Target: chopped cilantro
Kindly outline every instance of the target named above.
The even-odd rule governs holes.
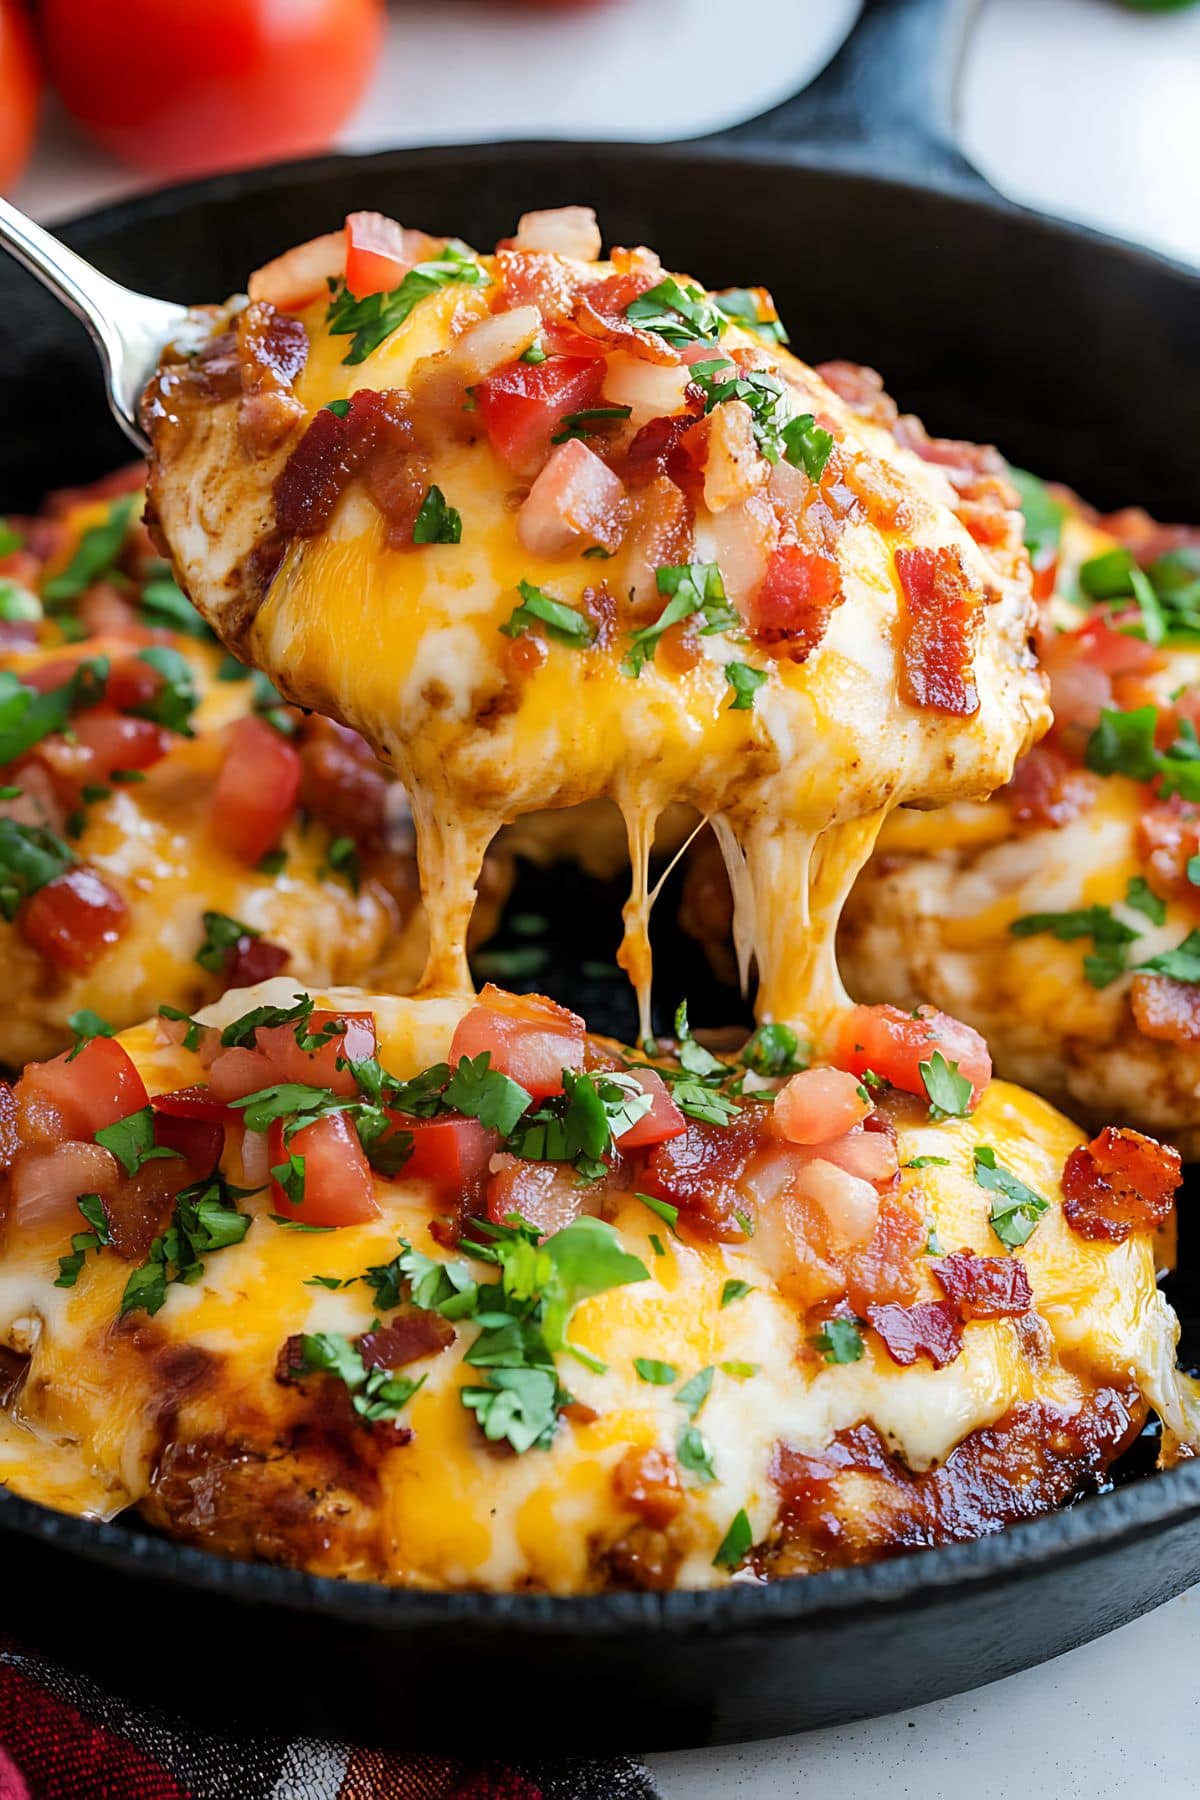
[[[740,1567],[748,1555],[753,1545],[753,1534],[746,1511],[743,1507],[734,1516],[713,1558],[713,1566],[731,1572]]]
[[[628,418],[633,408],[626,406],[595,407],[565,415],[561,420],[562,429],[551,438],[551,443],[557,445],[573,439],[586,439]]]
[[[71,1253],[59,1259],[59,1273],[54,1285],[61,1288],[74,1287],[90,1250],[98,1250],[110,1242],[109,1227],[100,1195],[95,1193],[81,1195],[77,1201],[77,1207],[90,1228],[86,1231],[74,1234],[71,1240]]]
[[[534,365],[546,362],[548,354],[542,346],[540,340],[534,340],[522,354],[520,360],[526,364]]]
[[[353,366],[362,362],[405,322],[420,301],[450,283],[489,286],[489,277],[483,267],[468,254],[448,243],[439,258],[413,266],[395,290],[357,298],[341,282],[334,293],[325,316],[331,335],[350,335],[353,342],[342,363]]]
[[[648,1240],[656,1257],[665,1257],[666,1253],[665,1249],[659,1237],[656,1233],[650,1233]]]
[[[765,290],[749,290],[733,288],[719,292],[713,297],[717,306],[727,319],[750,331],[767,343],[786,344],[790,341],[781,320],[775,314]]]
[[[252,1046],[256,1029],[267,1029],[285,1025],[303,1026],[314,1011],[314,1002],[310,996],[297,993],[291,1008],[266,1005],[255,1008],[233,1021],[222,1030],[221,1041],[223,1047]]]
[[[77,859],[66,843],[52,833],[39,827],[19,824],[8,818],[0,818],[0,911],[6,919],[12,920],[23,901],[65,872]]]
[[[556,1428],[559,1409],[564,1402],[554,1374],[550,1371],[534,1367],[513,1366],[492,1368],[486,1383],[460,1388],[461,1403],[474,1413],[480,1429],[487,1440],[493,1442],[505,1440],[519,1455],[534,1447],[547,1448]]]
[[[339,418],[344,418],[350,410],[351,400],[347,398],[341,398],[326,403],[324,409]]]
[[[135,1308],[155,1314],[165,1301],[170,1282],[195,1283],[204,1273],[203,1256],[242,1241],[251,1224],[248,1215],[237,1212],[236,1201],[248,1192],[230,1187],[219,1172],[179,1192],[171,1222],[166,1232],[152,1242],[147,1261],[129,1275],[119,1308],[122,1316]]]
[[[241,1111],[246,1128],[255,1131],[265,1131],[274,1120],[283,1118],[294,1120],[284,1136],[289,1139],[298,1129],[329,1112],[344,1110],[353,1103],[336,1096],[327,1088],[300,1083],[278,1083],[228,1102],[230,1106]]]
[[[194,959],[200,966],[213,973],[220,974],[224,972],[229,960],[229,952],[235,949],[241,938],[255,939],[262,935],[257,929],[228,915],[215,911],[205,911],[202,916],[204,939]]]
[[[689,1420],[693,1420],[697,1417],[710,1393],[714,1377],[714,1367],[706,1366],[681,1387],[675,1395],[675,1399],[682,1407]]]
[[[195,1052],[199,1047],[202,1032],[207,1028],[185,1011],[164,1003],[158,1007],[159,1016],[177,1022],[186,1022],[189,1027],[182,1040],[182,1047],[189,1052]]]
[[[659,567],[656,572],[656,584],[660,594],[669,598],[657,621],[631,634],[630,647],[621,664],[622,673],[636,679],[648,662],[652,662],[658,641],[671,626],[697,614],[704,620],[700,629],[703,635],[739,628],[741,617],[727,599],[719,566],[714,563],[696,563],[674,567]]]
[[[1151,958],[1144,963],[1137,965],[1140,970],[1157,973],[1184,983],[1193,984],[1200,982],[1200,929],[1193,929],[1180,944]]]
[[[1057,549],[1061,534],[1061,528],[1067,510],[1064,504],[1053,496],[1041,480],[1028,472],[1010,465],[1007,471],[1009,480],[1016,489],[1025,523],[1024,539],[1026,547],[1032,555]]]
[[[594,642],[597,628],[590,619],[576,609],[556,600],[528,582],[522,580],[517,584],[523,600],[500,629],[504,635],[515,638],[533,624],[540,622],[554,641],[576,648],[585,648]]]
[[[304,1155],[289,1151],[284,1162],[270,1166],[270,1174],[291,1204],[297,1206],[302,1205],[305,1197],[306,1163]]]
[[[808,1067],[810,1046],[802,1043],[792,1028],[782,1023],[766,1023],[758,1027],[741,1050],[740,1060],[744,1067],[765,1078],[781,1077],[800,1072]]]
[[[677,349],[698,341],[716,340],[726,328],[726,316],[716,301],[708,297],[701,288],[692,284],[684,285],[669,276],[630,303],[624,314],[630,323],[655,333]]]
[[[1117,978],[1126,970],[1127,946],[1139,936],[1137,931],[1114,916],[1110,908],[1097,905],[1071,911],[1039,913],[1021,916],[1010,924],[1010,933],[1022,938],[1047,932],[1063,942],[1091,938],[1095,950],[1084,957],[1084,972],[1091,985],[1101,989]]]
[[[330,1374],[342,1382],[349,1392],[354,1412],[367,1423],[393,1422],[426,1380],[424,1375],[415,1380],[384,1369],[367,1369],[359,1350],[349,1338],[336,1332],[301,1335],[300,1348],[304,1370]]]
[[[678,1371],[674,1364],[640,1357],[634,1359],[634,1367],[641,1380],[652,1385],[663,1386],[673,1385],[678,1379]]]
[[[520,1119],[507,1136],[506,1148],[527,1160],[571,1162],[585,1179],[600,1179],[606,1172],[605,1155],[613,1148],[614,1142],[649,1112],[653,1101],[633,1076],[608,1070],[588,1074],[562,1070],[563,1094],[551,1097]]]
[[[1165,922],[1167,909],[1165,901],[1151,890],[1144,878],[1140,876],[1130,877],[1125,897],[1127,906],[1141,912],[1156,925],[1161,925]]]
[[[678,1237],[677,1227],[679,1212],[678,1207],[662,1199],[639,1192],[634,1195],[666,1224],[673,1237]]]
[[[996,1237],[1011,1250],[1023,1245],[1032,1233],[1041,1217],[1048,1209],[1048,1202],[997,1161],[994,1150],[990,1146],[978,1145],[974,1152],[974,1174],[976,1182],[994,1195],[991,1205],[990,1222]]]
[[[448,505],[440,486],[430,485],[414,521],[412,540],[415,545],[434,544],[458,544],[462,536],[462,521],[460,511]]]
[[[179,586],[168,574],[145,581],[138,596],[138,604],[149,625],[174,630],[204,641],[214,641],[214,634]]]
[[[75,1045],[68,1060],[73,1060],[86,1043],[98,1037],[112,1038],[116,1033],[116,1028],[90,1008],[82,1008],[69,1015],[67,1022],[76,1039]]]
[[[17,623],[22,622],[33,623],[41,620],[43,615],[41,603],[37,596],[12,579],[0,577],[0,621]]]
[[[931,1117],[935,1120],[953,1117],[965,1117],[969,1113],[972,1090],[972,1082],[959,1073],[959,1065],[955,1062],[948,1062],[939,1050],[935,1050],[929,1060],[918,1063],[918,1070],[929,1101]]]
[[[359,893],[361,882],[361,866],[358,848],[354,837],[343,835],[332,839],[327,852],[327,858],[330,869],[343,877],[353,893]]]
[[[713,1460],[713,1449],[711,1443],[696,1426],[689,1424],[682,1430],[677,1441],[676,1454],[680,1466],[706,1485],[715,1482],[717,1478]]]
[[[153,668],[162,678],[162,684],[147,701],[126,709],[137,716],[148,718],[167,729],[188,737],[195,735],[191,724],[192,716],[199,699],[191,666],[182,653],[171,647],[154,645],[138,653],[138,660]]]
[[[43,598],[52,605],[76,597],[101,577],[111,574],[123,550],[133,519],[139,496],[131,494],[122,497],[112,504],[105,519],[83,533],[66,568],[43,584]]]
[[[112,1154],[128,1175],[134,1175],[146,1163],[152,1160],[178,1158],[181,1152],[155,1144],[155,1116],[152,1106],[148,1105],[95,1132],[95,1142]]]
[[[928,1167],[939,1166],[950,1166],[950,1159],[939,1155],[926,1154],[917,1156],[911,1159],[902,1166],[907,1169],[914,1170],[920,1170]]]
[[[728,710],[753,710],[754,697],[759,688],[768,680],[768,672],[738,661],[731,661],[725,665],[726,680],[734,692]]]
[[[512,1133],[531,1102],[531,1095],[512,1079],[490,1067],[490,1052],[484,1051],[474,1058],[463,1057],[456,1066],[442,1097],[446,1107],[476,1118],[487,1128],[498,1130],[506,1138]]]
[[[752,1378],[760,1372],[761,1364],[738,1360],[722,1361],[719,1365],[720,1371],[736,1380],[746,1380]]]
[[[801,414],[782,427],[783,457],[789,464],[802,468],[814,483],[819,481],[827,465],[834,446],[834,440],[830,432],[818,426],[812,414]]]
[[[720,1303],[721,1308],[725,1308],[732,1303],[744,1297],[754,1290],[752,1285],[743,1280],[735,1278],[730,1278],[725,1281],[722,1288]]]
[[[20,531],[14,528],[6,518],[0,518],[0,557],[7,556],[24,546],[24,538]]]
[[[864,1352],[864,1344],[858,1320],[842,1318],[832,1318],[827,1320],[821,1330],[812,1340],[814,1347],[820,1351],[826,1363],[839,1365],[852,1363],[862,1359]]]

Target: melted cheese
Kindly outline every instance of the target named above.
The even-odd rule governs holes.
[[[701,660],[682,674],[658,657],[634,680],[619,669],[621,649],[579,651],[556,644],[507,705],[499,635],[525,579],[572,605],[600,572],[614,593],[622,592],[623,552],[608,563],[534,556],[518,542],[512,478],[483,438],[441,447],[434,477],[463,520],[462,543],[388,551],[380,515],[352,486],[321,536],[293,542],[247,632],[248,599],[227,578],[263,510],[279,459],[254,465],[238,447],[231,402],[203,410],[199,421],[167,419],[156,432],[155,503],[185,584],[202,611],[297,700],[352,722],[397,769],[411,794],[431,935],[423,991],[468,990],[463,941],[482,855],[495,831],[521,814],[608,797],[625,813],[634,878],[621,961],[634,979],[648,1028],[647,857],[657,819],[677,801],[718,823],[723,842],[742,860],[740,937],[758,953],[761,1016],[796,1020],[820,1038],[845,998],[833,958],[833,919],[885,813],[900,802],[932,804],[992,791],[1046,721],[1043,688],[1025,649],[1031,614],[1028,581],[1000,576],[950,511],[954,496],[944,476],[853,415],[813,371],[781,349],[770,354],[798,409],[831,420],[843,455],[902,494],[901,527],[848,523],[834,549],[845,595],[818,650],[804,663],[775,660],[751,710],[731,711],[724,664],[746,654],[726,632],[701,637]],[[968,719],[913,707],[899,697],[897,547],[952,547],[993,603],[984,606],[975,663],[980,709]],[[362,364],[345,365],[346,339],[329,335],[319,303],[303,315],[312,347],[295,389],[308,413],[363,388],[405,387],[418,360],[439,353],[490,312],[495,289],[448,287],[429,297]],[[740,600],[728,543],[729,516],[697,508],[695,560],[724,562],[729,595]],[[721,348],[762,346],[732,327]]]
[[[594,1553],[629,1527],[610,1485],[613,1467],[629,1447],[674,1446],[683,1418],[672,1391],[639,1381],[634,1357],[672,1361],[684,1378],[710,1365],[718,1371],[698,1423],[712,1446],[716,1483],[688,1485],[679,1581],[696,1586],[722,1580],[711,1559],[732,1515],[744,1504],[757,1540],[768,1531],[778,1503],[768,1470],[776,1442],[816,1452],[837,1432],[868,1420],[915,1471],[943,1461],[964,1437],[1028,1398],[1085,1406],[1094,1385],[1136,1383],[1183,1417],[1172,1373],[1175,1320],[1156,1294],[1151,1242],[1140,1236],[1120,1246],[1084,1242],[1066,1228],[1057,1202],[1059,1170],[1080,1134],[1050,1107],[1022,1092],[994,1082],[971,1119],[901,1131],[900,1160],[939,1154],[948,1165],[906,1172],[943,1244],[995,1254],[986,1194],[971,1177],[973,1146],[982,1143],[1053,1204],[1021,1253],[1050,1342],[1045,1358],[1030,1359],[1010,1321],[968,1324],[961,1356],[945,1369],[895,1366],[872,1334],[861,1362],[831,1367],[804,1355],[803,1325],[754,1246],[696,1246],[668,1237],[661,1259],[648,1241],[661,1224],[633,1195],[616,1195],[612,1219],[625,1248],[642,1258],[650,1279],[587,1299],[576,1312],[573,1338],[609,1366],[600,1374],[562,1360],[573,1395],[599,1415],[590,1424],[563,1423],[549,1450],[498,1458],[487,1451],[457,1391],[477,1375],[461,1361],[475,1328],[461,1325],[453,1348],[420,1365],[428,1380],[405,1411],[415,1440],[385,1454],[379,1474],[386,1579],[429,1586],[539,1587],[561,1592],[595,1584]],[[22,1449],[14,1426],[0,1439],[0,1483],[47,1503],[100,1517],[146,1498],[160,1446],[156,1414],[169,1388],[168,1355],[132,1357],[111,1328],[128,1268],[112,1256],[91,1257],[73,1290],[53,1287],[62,1242],[11,1242],[0,1270],[0,1337],[33,1353],[18,1416],[38,1437]],[[380,1221],[321,1234],[284,1231],[269,1221],[265,1199],[243,1203],[255,1219],[243,1243],[209,1255],[201,1281],[173,1287],[150,1329],[163,1346],[197,1346],[219,1359],[219,1380],[180,1402],[173,1435],[184,1442],[271,1426],[284,1404],[272,1374],[281,1344],[296,1331],[363,1332],[373,1317],[372,1293],[360,1285],[335,1293],[304,1285],[315,1274],[348,1278],[393,1255],[398,1234],[429,1251],[430,1192],[419,1182],[379,1181]],[[375,1010],[384,1064],[404,1077],[444,1056],[463,1002],[386,1000],[338,990],[317,1003]],[[195,1060],[145,1026],[122,1039],[153,1092],[195,1080]],[[205,1015],[218,1023],[262,1002],[287,1003],[295,985],[282,980],[225,999]],[[719,1304],[727,1278],[746,1280],[754,1290],[732,1306]],[[320,1566],[347,1573],[345,1546],[333,1541]],[[748,1380],[720,1370],[729,1361],[758,1365]],[[922,1299],[941,1295],[928,1274]]]

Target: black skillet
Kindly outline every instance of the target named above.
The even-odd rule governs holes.
[[[591,202],[610,242],[647,243],[712,286],[767,282],[805,358],[852,357],[885,369],[891,391],[939,432],[998,442],[1016,461],[1067,480],[1102,505],[1141,501],[1163,518],[1200,519],[1200,275],[1151,254],[1018,209],[995,195],[952,147],[949,113],[963,10],[942,0],[868,0],[855,34],[806,94],[743,127],[697,143],[648,146],[513,144],[338,157],[218,178],[88,215],[63,232],[70,243],[128,285],[181,300],[221,298],[270,254],[336,224],[347,210],[366,206],[488,246],[527,208]],[[333,1733],[350,1741],[598,1752],[758,1737],[912,1706],[1045,1660],[1143,1613],[1200,1579],[1200,1463],[1157,1476],[1144,1443],[1112,1491],[987,1540],[756,1590],[570,1598],[399,1593],[229,1562],[129,1527],[86,1524],[0,1494],[0,1629],[93,1671],[134,1698],[245,1721],[253,1728]],[[90,478],[125,459],[84,334],[19,271],[0,265],[0,511],[34,505],[45,489]],[[578,995],[580,961],[615,927],[593,894],[563,952]],[[1200,1349],[1200,1295],[1185,1273],[1172,1293]],[[741,42],[731,17],[728,53],[769,56],[771,42]],[[1013,130],[1021,130],[1022,95],[1013,93]],[[670,42],[655,42],[669,80]]]

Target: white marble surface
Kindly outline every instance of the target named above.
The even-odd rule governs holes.
[[[855,11],[854,0],[739,0],[735,16],[726,0],[618,0],[574,16],[457,0],[395,7],[385,65],[343,141],[349,147],[541,135],[663,138],[695,134],[753,114],[793,91],[824,63]],[[1180,1799],[1197,1794],[1200,1756],[1200,1592],[1048,1666],[913,1713],[765,1745],[650,1758],[665,1800],[854,1800],[879,1791],[926,1800],[1069,1800]],[[1155,17],[1124,11],[1110,0],[984,0],[966,58],[961,98],[963,146],[997,185],[1024,201],[1152,244],[1200,263],[1200,9]],[[61,119],[55,119],[18,198],[46,218],[72,212],[136,187],[130,175],[80,142]]]

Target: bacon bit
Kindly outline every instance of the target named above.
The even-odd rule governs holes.
[[[425,1357],[439,1353],[453,1343],[456,1335],[453,1325],[439,1314],[407,1304],[391,1317],[387,1324],[361,1335],[357,1340],[357,1348],[367,1369],[393,1370]]]
[[[1001,793],[1009,801],[1013,823],[1018,827],[1036,829],[1063,827],[1089,810],[1095,798],[1098,785],[1096,778],[1077,766],[1058,746],[1043,743],[1034,747],[1016,766],[1012,780]]]
[[[636,1513],[648,1524],[658,1529],[666,1527],[684,1508],[685,1498],[678,1464],[671,1454],[658,1447],[643,1449],[631,1447],[623,1455],[612,1471],[612,1486],[618,1505]]]
[[[553,556],[583,544],[598,544],[612,553],[621,545],[625,514],[623,483],[590,448],[577,438],[558,445],[535,480],[518,516],[517,534],[524,547],[534,555]]]
[[[294,392],[294,382],[306,363],[310,343],[302,321],[279,312],[266,301],[253,301],[239,316],[236,329],[242,397],[238,417],[239,440],[249,456],[267,456],[281,445],[304,417],[304,409]]]
[[[923,1216],[918,1216],[908,1201],[896,1192],[881,1199],[875,1230],[865,1246],[845,1258],[845,1289],[851,1308],[861,1316],[872,1306],[911,1300],[917,1290],[916,1265],[927,1241],[927,1228]]]
[[[222,978],[223,989],[253,986],[283,972],[291,961],[291,951],[264,938],[243,934],[225,952],[225,967]]]
[[[695,406],[691,411],[651,419],[637,431],[617,463],[618,470],[628,487],[637,489],[669,476],[676,485],[691,489],[698,486],[698,464],[684,449],[684,437],[698,426],[708,424]]]
[[[1121,1244],[1134,1232],[1159,1230],[1171,1216],[1174,1195],[1183,1177],[1178,1151],[1132,1129],[1107,1126],[1087,1145],[1078,1147],[1068,1156],[1063,1174],[1064,1216],[1070,1228],[1083,1238]]]
[[[508,248],[499,248],[496,255],[496,277],[509,307],[535,306],[546,324],[570,318],[578,289],[578,274],[554,254],[516,251]]]
[[[979,696],[974,682],[973,659],[982,595],[968,577],[958,547],[944,545],[933,548],[900,548],[893,558],[903,594],[901,625],[903,666],[902,686],[906,699],[915,706],[967,717],[979,710]]]
[[[1200,853],[1200,815],[1195,806],[1175,795],[1164,801],[1150,801],[1143,808],[1136,827],[1137,852],[1145,870],[1148,885],[1163,899],[1186,899],[1200,905],[1200,891],[1188,880],[1187,867],[1192,857]]]
[[[1178,1044],[1200,1043],[1200,991],[1195,984],[1185,983],[1163,975],[1142,973],[1134,976],[1130,992],[1132,1011],[1139,1031],[1146,1037]]]
[[[763,580],[750,599],[747,622],[758,642],[776,647],[798,664],[803,662],[821,645],[832,614],[844,599],[839,566],[834,559],[796,544],[783,544],[771,553]]]
[[[911,413],[897,417],[892,428],[896,441],[925,461],[967,478],[983,476],[1005,476],[1007,467],[1004,459],[994,446],[965,441],[929,436],[921,420]],[[1018,498],[1011,485],[1005,482],[1003,491],[1011,496],[1010,505],[1017,506]]]
[[[344,490],[363,465],[373,445],[384,396],[375,390],[361,389],[352,397],[348,411],[340,416],[324,406],[316,412],[274,484],[277,524],[287,536],[315,536],[325,529]]]
[[[912,1366],[920,1354],[926,1356],[935,1367],[942,1368],[956,1360],[962,1349],[961,1323],[956,1306],[945,1301],[925,1302],[909,1307],[890,1304],[868,1308],[866,1315],[869,1323],[879,1336],[892,1360],[902,1366]]]
[[[897,408],[885,390],[882,376],[872,368],[841,360],[832,360],[815,366],[816,372],[858,417],[890,429],[897,420]]]
[[[735,1215],[747,1205],[740,1184],[750,1157],[764,1145],[765,1108],[750,1105],[726,1126],[720,1127],[690,1119],[685,1133],[658,1146],[649,1158],[639,1178],[639,1189],[680,1208],[680,1221],[699,1236],[723,1242],[742,1242],[747,1234]]]
[[[300,805],[314,818],[334,832],[351,836],[360,849],[377,844],[384,836],[390,782],[388,776],[361,737],[349,728],[314,713],[302,721],[297,743],[301,767]]]
[[[511,248],[520,252],[543,252],[590,262],[598,260],[601,253],[601,236],[594,209],[582,206],[567,206],[561,208],[531,212],[521,215]]]
[[[1032,1310],[1033,1296],[1025,1265],[1015,1256],[990,1257],[977,1255],[968,1248],[930,1263],[930,1269],[950,1300],[956,1304],[964,1321],[1022,1316]]]
[[[1166,554],[1180,549],[1200,547],[1200,530],[1193,526],[1161,524],[1140,508],[1132,507],[1096,519],[1099,526],[1133,552],[1141,566],[1147,566]]]
[[[57,969],[78,973],[87,972],[104,952],[114,945],[129,925],[129,909],[123,897],[94,869],[82,863],[68,869],[34,893],[21,907],[17,915],[17,928],[25,941]]]
[[[571,322],[576,330],[607,349],[625,349],[643,360],[662,365],[676,365],[681,360],[678,352],[656,333],[644,330],[628,321],[624,311],[637,298],[655,284],[656,276],[649,272],[616,274],[584,288],[577,299]]]

